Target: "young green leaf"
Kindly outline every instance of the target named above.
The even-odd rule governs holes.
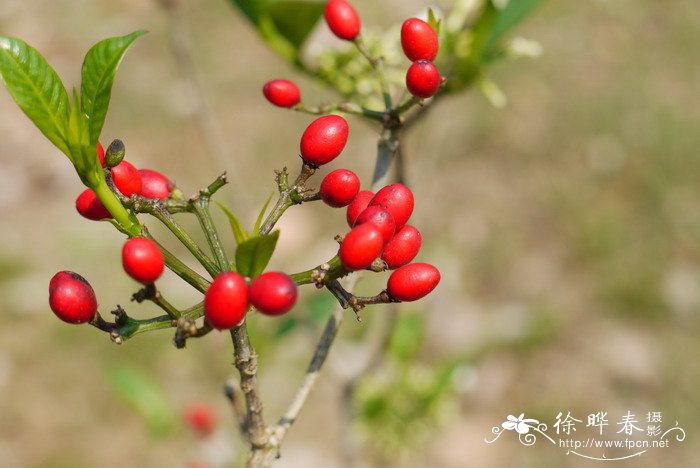
[[[0,76],[5,83],[11,95],[20,108],[47,138],[59,149],[70,157],[66,134],[66,128],[69,116],[69,102],[67,92],[56,72],[46,61],[40,53],[20,39],[0,36]]]
[[[439,33],[440,35],[441,20],[436,17],[433,9],[432,8],[428,8],[428,23],[439,37]]]
[[[258,233],[265,213],[274,194],[274,192],[272,192],[263,206],[257,218],[252,232],[256,235]]]
[[[116,71],[126,51],[136,38],[143,35],[146,31],[138,31],[125,36],[109,38],[99,42],[92,47],[86,55],[82,67],[81,95],[82,109],[89,119],[89,129],[90,143],[95,146],[103,127],[110,100],[112,87]]]
[[[216,202],[217,204],[227,216],[237,245],[239,245],[245,241],[250,237],[243,228],[240,222],[235,215],[222,204],[220,202]]]
[[[250,238],[238,246],[235,256],[238,273],[245,277],[253,278],[261,274],[266,267],[275,249],[279,235],[278,229],[269,234]]]
[[[544,0],[510,0],[503,9],[499,10],[497,14],[496,20],[491,29],[490,34],[485,44],[484,50],[492,48],[506,33],[522,21],[544,2]]]

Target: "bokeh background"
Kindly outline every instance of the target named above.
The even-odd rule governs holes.
[[[361,325],[348,316],[329,361],[305,409],[284,443],[280,467],[336,467],[354,459],[358,466],[523,467],[595,466],[597,462],[574,457],[542,440],[525,448],[509,433],[492,445],[483,442],[507,415],[524,413],[551,425],[559,410],[585,420],[586,414],[607,410],[612,432],[621,415],[632,410],[644,426],[647,411],[661,411],[665,428],[679,422],[688,438],[616,466],[692,466],[698,459],[700,288],[700,4],[693,0],[601,0],[581,2],[547,2],[515,32],[542,44],[543,56],[502,63],[489,72],[509,100],[500,110],[474,90],[444,100],[404,139],[408,180],[418,200],[413,218],[426,240],[419,259],[437,264],[444,275],[441,285],[427,300],[399,307],[397,330],[374,373],[358,383],[351,407],[343,398],[344,381],[364,362],[390,311],[386,306],[369,308]],[[117,303],[139,318],[149,316],[149,306],[128,303],[137,286],[120,270],[121,237],[107,224],[87,222],[72,207],[81,187],[68,161],[29,123],[3,87],[0,96],[0,461],[1,467],[186,466],[196,460],[237,462],[243,452],[221,384],[234,374],[229,335],[215,332],[176,351],[169,331],[138,336],[119,347],[93,328],[69,326],[57,320],[48,309],[46,288],[51,275],[64,268],[80,272],[92,282],[104,314]],[[103,139],[123,138],[130,162],[169,174],[188,195],[226,169],[233,182],[218,197],[250,225],[274,187],[272,169],[297,165],[298,137],[312,118],[271,107],[259,90],[270,77],[297,79],[307,102],[315,105],[333,94],[296,72],[263,45],[247,22],[224,0],[182,2],[178,26],[194,51],[194,65],[224,145],[215,150],[196,119],[198,102],[169,45],[173,21],[155,1],[3,0],[0,4],[0,33],[23,38],[43,53],[68,85],[78,85],[81,57],[98,39],[142,29],[151,31],[130,49],[118,74]],[[260,386],[268,420],[274,421],[289,402],[331,305],[328,299],[310,290],[284,323],[257,316],[251,319],[253,339],[261,355]],[[282,237],[271,267],[291,272],[309,268],[334,254],[333,236],[344,231],[344,212],[313,205],[291,209],[281,225]],[[327,168],[349,167],[369,184],[378,130],[351,118],[352,135],[344,155]],[[382,31],[419,12],[427,3],[416,0],[354,1],[367,28]],[[183,411],[197,401],[209,404],[219,417],[217,434],[201,439],[184,423]],[[200,299],[169,274],[161,286],[173,303],[186,306]],[[364,279],[359,291],[370,293],[381,289],[386,276]],[[321,24],[312,41],[337,46]],[[168,238],[151,220],[148,226]]]

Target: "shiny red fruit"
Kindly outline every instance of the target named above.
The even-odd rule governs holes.
[[[142,187],[142,181],[138,171],[133,165],[126,161],[123,161],[111,169],[112,177],[115,185],[124,196],[129,197],[140,192]]]
[[[415,258],[420,249],[422,241],[422,237],[419,231],[414,227],[409,225],[405,225],[396,232],[393,237],[384,247],[381,257],[387,264],[388,269],[395,269],[408,263]]]
[[[354,226],[358,216],[369,206],[370,201],[374,198],[375,194],[370,191],[359,191],[351,203],[347,206],[346,219],[348,224],[351,228]]]
[[[62,271],[55,274],[50,281],[49,288],[49,304],[52,310],[58,318],[68,323],[77,324],[88,322],[94,317],[97,310],[97,303],[94,291],[88,282],[80,275],[76,273],[68,271]]]
[[[342,263],[346,270],[351,271],[360,270],[369,267],[372,263],[381,253],[384,242],[381,232],[373,225],[368,223],[353,228],[345,237],[340,247],[339,254]]]
[[[294,305],[298,297],[297,285],[289,275],[279,272],[266,272],[255,278],[251,283],[249,289],[250,302],[257,310],[266,315],[276,316],[281,315],[289,311]]]
[[[415,263],[402,266],[391,274],[387,284],[387,291],[390,296],[400,301],[408,302],[417,300],[427,295],[436,287],[440,280],[440,272],[432,265],[425,263]]]
[[[279,107],[288,108],[292,107],[299,103],[301,99],[301,94],[299,89],[295,83],[291,81],[282,79],[274,79],[264,84],[263,93],[267,100],[274,105]]]
[[[101,166],[105,167],[105,152],[103,147],[99,141],[97,144],[97,153]]]
[[[138,171],[142,184],[139,194],[140,195],[146,198],[164,200],[168,198],[175,185],[166,177],[162,174],[156,171],[147,169],[140,169]]]
[[[425,60],[420,60],[413,63],[409,68],[406,75],[406,85],[410,93],[415,97],[423,99],[433,96],[439,88],[441,83],[441,77],[439,72],[432,62]]]
[[[150,284],[157,280],[163,272],[165,264],[163,255],[158,245],[150,239],[142,237],[135,237],[127,240],[122,249],[122,261],[123,267],[127,274],[135,280],[143,284]]]
[[[336,158],[341,152],[345,146],[348,138],[349,128],[347,122],[343,117],[336,115],[327,115],[314,120],[306,129],[301,138],[300,147],[301,155],[304,161],[310,165],[319,166],[327,163]]]
[[[112,218],[111,214],[102,203],[92,189],[86,189],[76,198],[76,209],[82,217],[92,220],[99,220]]]
[[[212,434],[216,428],[218,424],[216,413],[212,408],[204,404],[198,403],[196,404],[192,404],[187,407],[184,414],[185,420],[190,427],[203,437]]]
[[[244,278],[239,274],[235,272],[225,272],[218,275],[211,284],[205,295],[204,304],[205,317],[208,323],[213,327],[221,330],[232,328],[241,322],[245,316],[248,308],[249,296],[248,288]]]
[[[437,55],[439,46],[438,38],[436,33],[430,25],[424,21],[417,18],[409,18],[403,23],[401,31],[401,44],[404,52],[408,59],[412,61],[424,60],[433,61]]]
[[[389,211],[380,206],[375,205],[373,206],[368,206],[357,218],[355,222],[355,227],[366,223],[374,225],[380,231],[384,243],[386,244],[391,239],[395,232],[396,225],[393,217]]]
[[[321,183],[320,188],[320,195],[322,200],[328,205],[332,207],[343,207],[349,205],[354,199],[358,193],[360,186],[360,181],[357,175],[352,171],[345,169],[338,169],[328,173]]]
[[[396,225],[396,230],[404,226],[412,214],[414,207],[414,198],[410,189],[402,184],[396,183],[384,187],[378,191],[374,198],[370,201],[369,206],[380,206],[384,208],[392,214]]]
[[[360,32],[361,25],[359,16],[353,6],[345,0],[330,0],[326,5],[324,15],[327,23],[332,32],[339,38],[345,40],[354,40]]]

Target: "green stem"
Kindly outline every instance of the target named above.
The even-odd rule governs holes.
[[[159,247],[164,256],[166,266],[177,275],[189,284],[202,293],[205,293],[210,284],[208,281],[181,261],[174,255],[166,249],[144,229],[145,235],[158,244]]]
[[[226,271],[230,270],[230,265],[220,240],[215,226],[212,220],[209,208],[209,197],[201,197],[193,203],[195,213],[206,236],[209,245],[216,259],[220,271]]]
[[[327,262],[314,268],[302,272],[296,273],[290,275],[297,285],[313,284],[322,285],[328,284],[332,281],[347,275],[349,273],[343,266],[338,255]],[[322,272],[324,277],[320,278],[318,276]]]
[[[359,51],[368,61],[378,76],[386,110],[390,112],[393,108],[393,104],[388,83],[386,79],[384,68],[383,59],[382,57],[373,57],[367,48],[362,39],[361,35],[358,35],[353,42]]]
[[[372,191],[376,192],[380,188],[384,185],[393,159],[399,148],[399,135],[400,127],[392,128],[384,128],[377,144],[377,158],[375,165],[372,181]]]
[[[132,237],[140,234],[141,228],[137,218],[126,210],[117,197],[110,189],[106,182],[103,181],[92,188],[99,199],[105,207],[112,215],[115,221],[119,224],[123,231],[128,233]]]
[[[315,107],[307,107],[304,103],[300,103],[293,107],[293,110],[314,115],[322,115],[337,111],[351,114],[364,116],[378,121],[382,120],[384,116],[383,112],[372,110],[353,103],[344,103],[328,104]]]

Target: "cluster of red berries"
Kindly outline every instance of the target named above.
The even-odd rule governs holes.
[[[174,184],[169,179],[159,172],[148,169],[138,169],[123,159],[123,151],[120,156],[114,155],[108,150],[107,158],[102,146],[98,141],[97,152],[102,167],[109,169],[115,186],[124,196],[129,197],[133,195],[139,195],[145,198],[165,200],[169,197],[174,188]],[[76,208],[80,215],[91,220],[99,220],[112,218],[110,212],[106,209],[92,189],[86,189],[76,198]]]

